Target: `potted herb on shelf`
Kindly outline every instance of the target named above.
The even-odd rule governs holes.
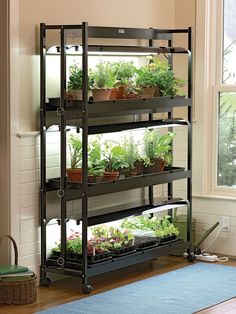
[[[139,154],[138,151],[137,142],[136,144],[132,135],[129,135],[131,136],[125,138],[122,144],[122,146],[124,149],[124,160],[127,164],[128,166],[125,172],[125,176],[134,176],[138,174],[138,172],[135,166],[135,160],[136,162],[139,158]]]
[[[141,89],[140,87],[134,84],[130,84],[128,85],[124,88],[124,92],[125,98],[138,98],[140,97]]]
[[[110,100],[111,90],[113,88],[117,81],[116,76],[110,64],[104,62],[100,62],[92,72],[91,70],[91,86],[93,98],[95,101],[100,100]]]
[[[143,161],[144,162],[144,166],[143,171],[145,173],[160,172],[164,170],[164,166],[171,163],[172,156],[171,154],[172,148],[171,144],[174,136],[175,134],[172,132],[168,132],[168,133],[164,135],[160,135],[158,131],[155,129],[149,129],[151,130],[146,130],[144,136],[144,149],[146,157]]]
[[[160,89],[161,96],[171,96],[171,97],[175,96],[179,94],[182,94],[180,89],[185,86],[186,82],[186,81],[181,79],[177,77],[170,65],[169,65],[167,61],[163,61],[157,58],[153,58],[153,63],[158,70],[157,81],[158,79],[158,85]]]
[[[81,182],[82,180],[82,170],[81,166],[82,158],[82,141],[80,136],[71,134],[69,138],[68,144],[70,153],[71,163],[71,168],[67,168],[67,174],[69,181],[76,182]]]
[[[136,72],[136,68],[133,62],[132,61],[128,62],[126,62],[122,60],[119,61],[121,62],[116,62],[112,63],[112,66],[114,70],[114,72],[116,76],[117,81],[116,84],[117,89],[118,89],[116,97],[117,99],[121,99],[125,98],[125,87],[131,83],[133,77]]]
[[[73,99],[76,100],[82,100],[82,87],[83,73],[82,69],[77,65],[79,64],[74,64],[70,66],[69,71],[69,79],[67,85],[68,90],[70,91]]]
[[[155,63],[148,63],[150,64],[145,65],[138,69],[137,68],[137,73],[136,84],[142,89],[141,96],[141,97],[146,98],[150,98],[154,97],[154,95],[158,96],[160,95],[159,90],[159,70]]]
[[[124,158],[125,154],[125,150],[119,145],[112,141],[106,141],[104,144],[104,151],[103,153],[105,157],[104,162],[105,167],[104,178],[105,181],[114,181],[118,179],[119,177],[119,170],[122,169],[127,168],[128,164],[126,163]]]
[[[101,137],[102,136],[98,135],[94,137],[93,136],[93,140],[89,141],[88,152],[88,182],[91,183],[97,183],[102,181],[105,169],[104,162],[102,158],[101,141]]]

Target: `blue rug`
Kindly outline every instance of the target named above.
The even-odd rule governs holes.
[[[190,314],[221,302],[236,296],[236,267],[215,264],[197,263],[183,268],[133,283],[102,293],[88,297],[40,312],[40,313],[55,314],[61,313],[72,314],[97,314],[95,313],[104,314]]]

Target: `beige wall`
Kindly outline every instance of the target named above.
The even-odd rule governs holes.
[[[50,24],[78,24],[86,20],[90,25],[105,26],[147,27],[153,27],[166,28],[174,26],[174,0],[165,1],[157,0],[122,0],[118,1],[102,0],[99,1],[95,0],[86,1],[78,0],[70,0],[66,1],[62,0],[40,0],[20,0],[19,3],[20,59],[20,118],[20,126],[21,130],[36,130],[37,110],[39,103],[39,85],[38,60],[36,47],[38,46],[38,28],[41,21]]]

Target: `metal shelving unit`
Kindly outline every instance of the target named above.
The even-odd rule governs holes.
[[[47,272],[57,272],[82,277],[82,289],[83,293],[89,293],[92,288],[87,281],[89,277],[118,269],[152,259],[156,257],[172,253],[178,248],[187,249],[188,253],[188,260],[192,260],[191,228],[192,210],[192,157],[192,116],[191,112],[192,102],[191,28],[170,30],[162,29],[144,29],[88,26],[86,22],[79,25],[40,25],[41,102],[40,114],[41,128],[41,224],[41,284],[46,285],[50,284],[50,280],[47,276]],[[103,133],[157,126],[165,126],[171,129],[175,125],[188,127],[187,169],[176,167],[166,167],[164,172],[148,174],[118,180],[114,182],[103,182],[95,184],[88,184],[88,167],[87,163],[88,157],[87,147],[89,134]],[[172,54],[184,54],[188,56],[188,97],[156,97],[148,99],[128,99],[104,101],[98,101],[88,100],[88,56],[89,52],[104,54],[112,52],[127,53],[169,54],[168,59],[171,65],[173,61]],[[87,227],[145,212],[151,213],[161,210],[167,205],[176,206],[184,204],[187,208],[188,221],[187,226],[187,241],[179,240],[162,246],[158,246],[141,251],[119,258],[114,258],[96,265],[88,265],[87,248]],[[134,189],[148,186],[149,192],[149,204],[132,208],[110,212],[108,208],[100,215],[88,214],[88,197]],[[82,222],[82,253],[83,257],[81,265],[69,263],[66,258],[66,238],[67,202],[76,199],[82,199],[82,214],[80,218]],[[67,100],[65,96],[66,90],[66,57],[68,48],[65,40],[72,37],[80,38],[82,49],[77,48],[82,58],[83,82],[83,101]],[[47,193],[53,193],[60,199],[61,255],[54,266],[46,266],[46,258]],[[66,125],[75,125],[82,128],[83,155],[82,164],[82,183],[75,183],[67,182],[66,173]],[[46,43],[47,31],[57,30],[60,34],[60,42],[56,48],[60,58],[60,97],[46,100]],[[61,165],[60,178],[46,180],[46,137],[47,127],[54,124],[60,125],[60,161]],[[92,38],[115,39],[136,39],[148,41],[148,46],[106,45],[89,45],[88,40]],[[187,200],[173,198],[173,181],[187,179]],[[168,183],[168,199],[154,205],[153,186]],[[188,48],[172,47],[174,34],[186,34],[188,41]],[[173,109],[178,107],[186,107],[188,114],[188,120],[173,117]],[[102,118],[110,116],[120,118],[119,122],[112,124],[102,122],[95,124],[93,118]],[[147,115],[148,119],[132,122],[123,122],[122,117],[130,115]],[[155,119],[153,114],[162,112],[168,113],[168,119]],[[166,41],[167,45],[163,47],[155,46],[155,40]],[[169,209],[170,215],[173,210]]]

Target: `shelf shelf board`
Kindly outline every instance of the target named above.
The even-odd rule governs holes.
[[[110,182],[108,181],[104,181],[100,183],[88,185],[88,196],[94,196],[112,193],[121,191],[130,190],[143,187],[167,183],[177,180],[188,178],[191,176],[191,171],[180,167],[166,167],[165,171],[131,177],[119,179],[120,180]],[[82,196],[82,183],[74,183],[70,182],[72,183],[68,183],[65,196],[67,201],[71,200],[80,199]],[[60,185],[60,179],[49,179],[45,190],[50,191],[59,189]]]
[[[94,101],[90,100],[87,105],[88,119],[98,118],[111,117],[126,115],[145,114],[166,112],[170,112],[176,107],[188,107],[192,105],[192,100],[183,96],[178,96],[174,97],[159,97],[149,98],[127,99],[116,100],[100,101]],[[65,109],[66,107],[65,119],[68,121],[80,120],[82,117],[82,101],[65,100]],[[45,110],[47,113],[46,117],[47,121],[47,126],[59,124],[60,120],[59,115],[55,114],[60,106],[60,98],[50,98],[50,102],[45,104]]]
[[[127,123],[117,123],[102,125],[89,126],[88,129],[88,134],[99,134],[112,132],[116,132],[142,128],[142,129],[146,128],[165,127],[188,126],[188,122],[187,121],[180,118],[175,118],[173,119],[161,119],[149,121],[125,122]]]
[[[154,205],[145,205],[132,208],[125,209],[117,211],[110,211],[110,208],[105,208],[104,210],[104,214],[89,217],[88,220],[88,225],[91,226],[99,224],[117,220],[132,216],[133,215],[152,213],[159,212],[172,208],[180,207],[188,205],[188,201],[185,200],[180,198],[174,198],[176,199],[162,200],[160,201]],[[93,215],[93,213],[90,214]]]
[[[189,29],[165,29],[143,28],[138,28],[116,27],[92,26],[88,26],[88,38],[109,38],[118,39],[116,38],[123,39],[145,39],[172,40],[172,34],[188,33]],[[45,29],[52,30],[60,30],[62,26],[65,31],[66,36],[71,38],[76,37],[81,38],[81,34],[82,24],[74,25],[45,25]]]
[[[158,257],[174,253],[178,249],[185,250],[190,246],[190,242],[181,240],[179,240],[174,242],[166,244],[167,245],[158,246],[133,253],[125,256],[121,258],[114,258],[108,263],[104,263],[93,265],[93,267],[89,267],[87,271],[89,277],[95,276],[104,273],[120,269],[126,267],[141,263]],[[63,269],[59,267],[48,266],[44,269],[48,272],[62,273],[73,276],[81,277],[81,270],[66,268]]]

